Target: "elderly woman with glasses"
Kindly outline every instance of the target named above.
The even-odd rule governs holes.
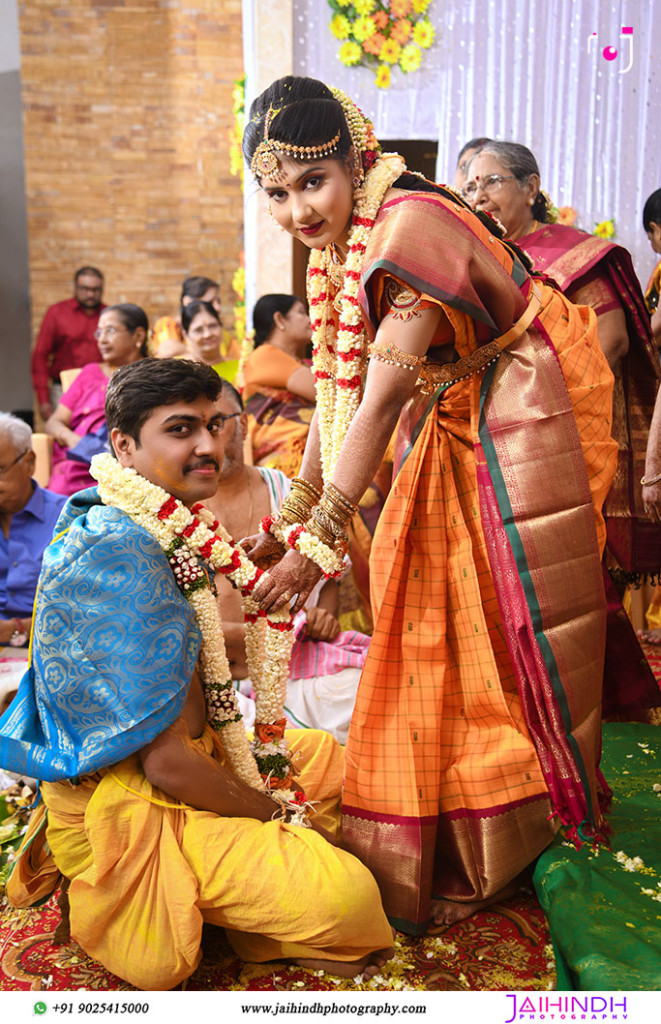
[[[659,703],[658,689],[619,601],[626,582],[639,583],[646,575],[657,576],[661,562],[661,533],[645,507],[640,483],[645,473],[645,446],[650,427],[660,372],[645,302],[627,249],[570,226],[555,223],[551,204],[540,188],[540,170],[532,152],[520,143],[490,141],[471,160],[463,193],[474,209],[492,213],[504,226],[508,235],[532,257],[535,269],[548,275],[572,302],[592,307],[596,313],[599,343],[615,375],[612,433],[619,446],[618,470],[604,507],[608,539],[604,562],[612,574],[605,573],[609,612],[603,713],[633,712]]]
[[[72,384],[63,395],[55,411],[45,424],[46,431],[55,437],[55,443],[49,488],[61,494],[69,495],[96,484],[88,472],[89,458],[95,451],[86,451],[79,445],[83,439],[95,435],[99,438],[98,450],[102,449],[105,433],[105,395],[109,379],[117,368],[144,357],[147,351],[148,319],[141,307],[128,303],[108,307],[102,312],[95,335],[103,361],[85,365]]]
[[[32,477],[35,466],[35,455],[32,449],[32,432],[27,424],[11,414],[0,412],[0,645],[23,646],[27,643],[31,622],[32,611],[43,553],[50,540],[65,499],[40,487]],[[4,693],[0,685],[0,706]]]

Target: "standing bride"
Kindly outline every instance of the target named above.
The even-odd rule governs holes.
[[[606,535],[600,510],[614,473],[616,452],[609,430],[613,377],[597,343],[594,314],[531,277],[527,260],[488,216],[475,214],[451,191],[410,173],[397,154],[382,154],[370,123],[347,96],[312,79],[289,77],[275,82],[252,104],[243,152],[278,224],[309,247],[308,298],[312,324],[317,403],[301,470],[278,516],[264,520],[265,533],[247,542],[263,564],[279,559],[254,592],[264,608],[277,607],[297,594],[296,609],[319,578],[339,573],[350,519],[397,428],[393,485],[375,534],[371,560],[375,629],[347,744],[343,840],[375,873],[391,923],[410,933],[460,918],[503,895],[563,824],[572,838],[597,840],[603,829],[601,804],[608,791],[598,769],[605,606],[599,559]]]

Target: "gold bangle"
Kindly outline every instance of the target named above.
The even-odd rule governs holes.
[[[648,479],[644,476],[641,478],[640,482],[642,486],[649,486],[661,481],[661,471],[655,475]]]
[[[323,499],[326,498],[332,502],[338,509],[344,511],[349,518],[354,515],[358,510],[359,506],[351,501],[332,483],[328,483],[325,487],[320,503],[323,503]]]
[[[319,500],[321,496],[321,492],[312,484],[303,478],[296,477],[292,479],[291,486],[291,491],[296,491],[301,490],[315,500],[311,504],[316,504]]]

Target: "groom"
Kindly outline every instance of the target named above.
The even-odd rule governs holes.
[[[39,875],[53,879],[53,864],[42,842],[45,836],[57,869],[70,881],[71,931],[82,947],[109,970],[141,989],[170,989],[194,972],[199,962],[202,922],[224,926],[235,951],[248,960],[290,959],[346,976],[375,972],[392,953],[392,938],[373,877],[355,858],[331,845],[343,770],[341,748],[326,734],[303,730],[289,745],[299,752],[300,784],[316,808],[309,829],[272,820],[276,806],[268,796],[241,781],[224,762],[207,720],[204,697],[196,669],[201,637],[193,608],[179,589],[166,556],[155,538],[118,508],[102,503],[96,487],[72,496],[61,515],[54,543],[46,550],[35,617],[32,665],[9,712],[0,721],[0,766],[40,778],[45,809],[34,813],[27,838],[33,853],[20,858],[8,885],[9,900],[22,906],[41,895]],[[109,432],[117,461],[190,507],[215,493],[223,457],[226,419],[218,402],[222,383],[213,370],[199,362],[145,359],[117,371],[109,384],[105,406]]]

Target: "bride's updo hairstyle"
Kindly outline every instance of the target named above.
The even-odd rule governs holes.
[[[249,166],[252,162],[256,149],[265,139],[265,125],[268,121],[267,139],[294,147],[324,147],[339,134],[337,145],[320,159],[344,160],[349,157],[352,141],[342,107],[329,88],[320,81],[308,77],[286,76],[272,83],[251,105],[250,116],[243,135],[243,154]],[[315,154],[307,156],[302,152],[287,154],[299,159],[314,159]]]

